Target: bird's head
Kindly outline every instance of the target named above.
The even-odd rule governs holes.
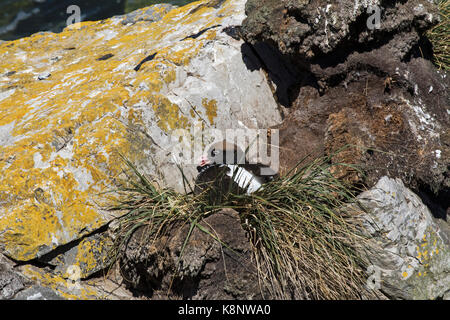
[[[245,163],[245,154],[236,144],[227,142],[228,141],[224,140],[213,144],[207,149],[207,152],[202,156],[200,160],[200,164],[199,168],[203,168],[209,165],[214,165],[229,164],[227,165],[236,164],[241,164]]]

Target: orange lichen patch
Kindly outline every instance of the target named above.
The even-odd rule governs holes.
[[[82,241],[79,246],[77,255],[75,260],[82,270],[81,277],[85,277],[90,274],[90,271],[96,269],[100,262],[106,262],[106,257],[104,253],[106,253],[107,249],[103,240],[97,240],[99,241],[91,240]]]
[[[176,71],[172,69],[169,70],[163,73],[164,77],[164,80],[166,84],[168,84],[175,81],[176,79]]]
[[[204,0],[171,10],[159,21],[137,23],[131,26],[124,26],[115,17],[101,22],[82,22],[79,29],[71,26],[60,33],[35,34],[31,37],[0,43],[0,150],[0,242],[4,243],[7,252],[16,260],[29,260],[88,233],[107,222],[97,207],[97,195],[111,189],[115,179],[122,171],[122,163],[119,158],[119,153],[138,160],[140,155],[130,151],[137,142],[130,138],[130,125],[141,126],[150,119],[155,119],[161,131],[165,132],[190,126],[189,115],[184,115],[179,106],[164,96],[168,91],[168,85],[177,80],[177,68],[188,64],[208,42],[216,37],[217,29],[211,29],[199,38],[181,40],[205,28],[220,24],[223,18],[235,11],[234,0],[228,0],[217,9],[214,1]],[[203,107],[211,125],[217,115],[217,101],[203,99]],[[144,62],[139,72],[134,69],[144,59],[154,53],[155,59]],[[11,71],[16,71],[11,76],[2,76]],[[98,59],[107,55],[111,57],[106,60]]]
[[[186,65],[193,59],[204,45],[201,40],[200,42],[196,39],[191,41],[191,39],[185,40],[181,49],[177,48],[176,50],[172,50],[172,49],[165,53],[164,58],[178,66]]]
[[[168,132],[171,130],[186,128],[188,123],[188,119],[181,112],[178,106],[170,101],[165,97],[161,95],[153,95],[151,101],[155,114],[158,118],[158,125],[163,131]]]
[[[205,109],[205,112],[208,119],[211,125],[215,124],[214,123],[214,120],[217,116],[217,111],[218,109],[216,100],[209,100],[205,98],[202,100],[202,104]]]
[[[429,268],[430,262],[434,256],[439,254],[439,249],[438,245],[437,236],[433,231],[429,229],[423,236],[420,244],[416,248],[416,258],[418,259],[425,269]]]
[[[66,278],[72,278],[76,276],[83,280],[93,273],[105,268],[108,264],[110,260],[108,256],[110,254],[112,246],[112,242],[108,237],[101,234],[96,234],[82,240],[76,248],[76,252],[71,252],[67,254],[58,256],[51,261],[51,263],[58,266],[56,272]],[[77,271],[78,274],[73,275],[73,271]]]

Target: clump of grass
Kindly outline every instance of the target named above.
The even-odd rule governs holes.
[[[249,203],[243,211],[243,217],[249,220],[248,224],[253,230],[256,250],[261,278],[271,289],[272,295],[277,298],[316,299],[357,299],[362,297],[366,277],[363,271],[365,266],[358,253],[366,240],[358,231],[352,217],[341,210],[348,203],[354,201],[355,195],[349,186],[333,177],[330,169],[336,165],[329,164],[329,158],[320,158],[307,165],[299,167],[281,179],[273,181],[247,199]]]
[[[430,30],[427,35],[431,42],[433,46],[434,57],[434,62],[440,69],[449,70],[450,68],[450,51],[449,47],[450,39],[450,0],[438,0],[438,4],[441,17],[441,22]]]
[[[170,189],[157,187],[126,160],[128,166],[136,179],[131,179],[121,190],[124,194],[124,200],[113,209],[127,211],[120,221],[118,251],[125,246],[134,231],[143,226],[147,227],[146,242],[155,240],[176,225],[188,223],[191,227],[188,236],[203,218],[225,207],[234,209],[239,212],[243,227],[250,236],[261,285],[269,295],[264,298],[289,299],[360,299],[367,294],[366,287],[365,263],[358,253],[366,240],[360,233],[352,217],[343,210],[345,204],[354,200],[355,195],[348,186],[333,177],[329,158],[320,158],[309,164],[297,167],[285,176],[265,184],[263,188],[251,194],[229,190],[222,197],[212,196],[209,189],[196,195],[192,192],[178,193]]]

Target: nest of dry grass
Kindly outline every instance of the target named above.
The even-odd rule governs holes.
[[[198,223],[207,216],[223,208],[232,208],[240,213],[243,228],[248,232],[254,249],[254,261],[257,267],[261,285],[270,293],[269,299],[359,299],[367,297],[366,282],[366,264],[360,255],[367,240],[362,234],[353,216],[342,210],[349,202],[355,201],[355,194],[349,186],[338,180],[330,173],[333,166],[329,158],[320,158],[306,165],[300,165],[283,177],[265,184],[263,188],[252,194],[240,193],[233,191],[225,192],[218,197],[216,191],[212,198],[210,190],[205,190],[202,194],[196,195],[192,192],[178,193],[171,189],[159,188],[136,169],[133,164],[125,160],[129,170],[129,178],[120,189],[122,201],[112,209],[127,212],[120,220],[115,253],[119,252],[138,228],[145,226],[148,233],[147,241],[154,241],[174,225],[190,224],[192,230],[197,227],[206,232]],[[222,239],[215,239],[225,245]],[[189,238],[189,231],[185,244]]]
[[[433,52],[434,54],[433,59],[436,66],[440,69],[449,70],[450,68],[450,50],[449,46],[450,42],[450,0],[438,0],[437,4],[438,4],[441,17],[441,22],[430,30],[428,31],[427,35],[431,42],[433,46]]]

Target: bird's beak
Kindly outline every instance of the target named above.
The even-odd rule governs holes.
[[[200,166],[202,167],[207,165],[211,163],[210,162],[207,156],[203,155],[200,159]]]

